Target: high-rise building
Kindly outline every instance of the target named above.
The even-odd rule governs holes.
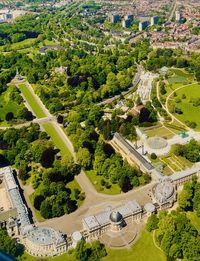
[[[125,28],[129,28],[131,25],[131,20],[129,19],[124,19],[126,20],[122,20],[122,27]]]
[[[176,22],[180,22],[181,19],[181,15],[179,11],[176,11],[175,16],[175,18]]]
[[[146,29],[148,25],[148,22],[146,21],[142,22],[140,22],[139,25],[139,31],[142,31]]]
[[[155,16],[151,17],[150,23],[151,21],[151,26],[156,25],[154,24],[158,24],[159,18],[158,16]]]
[[[131,20],[129,21],[133,22],[134,18],[132,14],[129,14],[125,16],[125,20]]]
[[[121,16],[117,14],[110,14],[110,18],[109,16],[110,20],[111,21],[109,22],[114,23],[120,22]]]

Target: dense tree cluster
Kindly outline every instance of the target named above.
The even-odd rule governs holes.
[[[144,174],[139,170],[135,168],[130,166],[127,162],[123,161],[122,157],[118,154],[115,153],[111,146],[100,141],[98,141],[96,149],[94,155],[94,168],[95,172],[103,178],[107,180],[110,180],[111,183],[115,184],[117,183],[123,192],[126,192],[130,190],[134,187],[148,183],[150,179],[149,175]]]
[[[12,256],[17,256],[17,244],[14,240],[9,237],[6,230],[4,229],[0,229],[0,251],[2,251]]]
[[[107,255],[107,253],[104,245],[98,241],[93,241],[91,245],[87,244],[84,240],[80,240],[77,245],[75,250],[75,254],[76,260],[83,261],[98,261],[103,260],[101,259]]]
[[[65,165],[57,162],[55,167],[45,170],[43,174],[43,179],[35,190],[33,197],[33,203],[35,208],[40,211],[41,215],[45,218],[49,218],[61,216],[65,213],[69,214],[77,209],[77,201],[72,198],[72,193],[71,189],[67,188],[66,184],[74,179],[74,175],[79,174],[80,169],[75,163],[69,162]],[[76,191],[77,199],[79,198],[80,191]],[[36,187],[37,183],[34,183],[35,188]]]
[[[77,199],[84,199],[83,195],[79,192],[67,188],[67,184],[73,180],[75,175],[77,175],[80,171],[80,167],[71,161],[64,159],[60,160],[56,158],[57,150],[55,150],[53,145],[46,133],[41,132],[38,124],[31,124],[30,127],[25,127],[18,129],[11,128],[0,132],[0,148],[3,152],[0,157],[0,165],[8,164],[13,165],[13,163],[18,170],[18,177],[24,181],[28,179],[32,175],[32,184],[35,191],[33,195],[33,203],[35,208],[40,211],[42,216],[45,218],[49,218],[63,215],[65,213],[69,213],[76,210],[77,206]],[[35,170],[35,164],[38,164],[36,168]],[[72,196],[76,193],[76,197]]]
[[[185,213],[181,212],[175,212],[175,211],[170,214],[160,215],[159,218],[159,227],[156,233],[156,237],[159,244],[167,256],[173,260],[179,259],[183,259],[196,261],[200,260],[200,236],[197,230],[193,226],[190,221],[187,217]]]
[[[182,156],[189,160],[189,161],[193,162],[197,162],[199,160],[200,146],[197,141],[193,139],[188,144],[184,145],[177,144],[175,147],[174,153],[178,156]]]
[[[196,178],[194,177],[192,182],[188,183],[185,184],[183,189],[178,196],[178,201],[180,209],[186,211],[196,211],[197,216],[200,217],[200,183],[196,181]]]

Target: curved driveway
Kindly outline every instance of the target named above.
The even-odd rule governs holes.
[[[109,207],[113,208],[130,200],[136,200],[140,205],[144,205],[146,203],[151,201],[150,194],[151,189],[155,184],[155,182],[151,182],[145,186],[134,189],[126,193],[122,193],[117,195],[108,195],[97,192],[83,171],[75,178],[83,190],[86,194],[86,198],[83,203],[81,207],[80,207],[73,213],[56,218],[50,219],[40,223],[36,222],[37,226],[49,226],[57,230],[61,230],[63,232],[67,234],[71,234],[73,232],[77,230],[83,230],[82,222],[82,218],[87,216],[96,214],[103,211]]]

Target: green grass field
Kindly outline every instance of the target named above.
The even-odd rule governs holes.
[[[193,80],[194,78],[192,74],[190,74],[184,70],[183,69],[174,68],[170,69],[170,72],[174,74],[168,79],[169,84],[183,83],[186,82]]]
[[[112,187],[108,189],[102,186],[100,182],[101,182],[102,178],[103,179],[109,183],[110,184],[111,184],[110,182],[106,180],[101,176],[96,175],[94,171],[92,169],[91,171],[87,171],[86,173],[91,182],[94,186],[98,192],[106,194],[113,195],[120,194],[121,192],[121,191],[120,187],[116,184],[112,184],[111,186]]]
[[[68,156],[66,157],[70,158],[72,157],[69,151],[67,146],[63,141],[58,133],[52,123],[45,123],[42,125],[44,129],[48,134],[51,138],[55,146],[59,149],[62,156]]]
[[[175,134],[176,136],[176,132],[173,130],[171,130],[167,128],[162,126],[162,127],[155,128],[144,130],[145,134],[149,136],[147,137],[152,137],[157,136],[162,137],[168,139],[172,138]]]
[[[200,130],[200,119],[199,114],[200,110],[200,106],[195,107],[191,102],[190,104],[190,100],[196,98],[200,98],[200,84],[192,84],[194,85],[186,86],[186,87],[181,89],[176,92],[177,93],[177,97],[181,99],[181,103],[176,104],[176,106],[182,110],[183,114],[175,114],[176,117],[183,122],[187,121],[191,121],[196,122],[197,125],[196,130]],[[184,94],[186,95],[186,99],[182,99],[182,95]]]
[[[46,117],[46,115],[44,111],[42,109],[38,103],[35,99],[35,98],[30,91],[26,86],[25,84],[19,84],[19,88],[28,102],[37,118],[42,118]]]
[[[120,250],[109,249],[107,250],[108,254],[104,259],[103,257],[103,261],[154,261],[166,261],[166,257],[165,257],[163,252],[156,247],[153,242],[153,238],[152,233],[150,233],[145,230],[144,230],[141,235],[138,241],[129,249],[118,249]]]
[[[43,258],[39,258],[31,256],[27,253],[25,253],[20,257],[17,259],[20,261],[77,261],[77,259],[75,257],[74,252],[71,254],[69,254],[67,253],[63,255],[55,257]]]

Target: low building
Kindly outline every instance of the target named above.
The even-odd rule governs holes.
[[[135,164],[144,172],[146,172],[150,174],[153,170],[154,168],[150,162],[141,154],[128,142],[119,134],[117,133],[115,133],[111,142],[111,144],[116,151],[121,154],[123,158],[127,160],[130,163],[128,164],[135,165]]]
[[[66,241],[64,237],[61,233],[50,228],[42,227],[31,227],[29,226],[30,229],[25,230],[24,233],[23,239],[22,241],[25,246],[28,253],[33,256],[37,256],[41,257],[52,256],[60,255],[66,252],[67,250],[67,245]]]

